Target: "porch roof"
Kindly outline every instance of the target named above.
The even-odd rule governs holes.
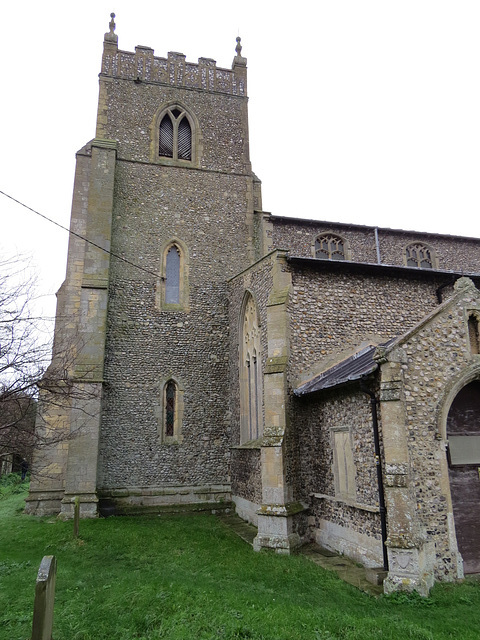
[[[308,381],[293,390],[294,395],[299,397],[316,392],[327,389],[350,383],[360,379],[372,373],[380,366],[374,357],[377,347],[389,347],[396,339],[395,338],[381,345],[374,344],[370,344],[342,361],[328,368]]]

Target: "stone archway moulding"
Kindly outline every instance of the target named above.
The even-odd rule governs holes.
[[[439,401],[437,417],[437,433],[442,440],[446,442],[446,426],[448,414],[451,406],[455,398],[461,389],[468,384],[473,381],[480,378],[480,357],[476,357],[474,362],[472,362],[456,375],[451,380],[444,390],[443,396]]]

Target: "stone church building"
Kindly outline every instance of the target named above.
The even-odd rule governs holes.
[[[454,580],[480,571],[480,290],[480,239],[273,216],[262,210],[261,183],[252,170],[249,154],[247,69],[239,38],[231,69],[220,68],[209,57],[190,64],[180,52],[158,57],[145,45],[130,52],[119,50],[113,17],[104,38],[96,135],[77,154],[66,279],[59,290],[52,370],[68,366],[68,402],[51,403],[52,389],[40,391],[45,407],[36,428],[59,438],[38,453],[26,512],[37,514],[58,513],[71,518],[75,496],[80,496],[82,516],[93,517],[105,511],[119,514],[172,509],[221,509],[233,504],[238,514],[259,528],[253,547],[287,553],[310,540],[368,566],[388,569],[384,590],[413,589],[426,594],[435,580]]]

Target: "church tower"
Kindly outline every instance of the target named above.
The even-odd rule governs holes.
[[[70,518],[75,497],[80,496],[82,516],[96,516],[102,500],[125,513],[139,505],[157,506],[183,503],[208,504],[230,499],[229,448],[233,443],[230,424],[228,371],[229,335],[227,294],[228,280],[255,260],[254,209],[260,209],[260,185],[251,170],[248,135],[246,58],[242,57],[239,37],[231,70],[218,67],[213,59],[200,58],[197,63],[187,62],[183,54],[170,52],[166,58],[156,57],[152,48],[137,45],[134,52],[120,51],[112,13],[109,31],[105,34],[95,138],[78,152],[72,210],[70,238],[66,279],[58,294],[54,352],[51,370],[62,365],[68,353],[69,385],[68,402],[50,409],[46,404],[38,429],[59,434],[58,441],[37,454],[36,467],[39,472],[32,481],[27,510],[31,513],[61,513]]]

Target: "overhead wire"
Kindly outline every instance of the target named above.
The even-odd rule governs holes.
[[[128,264],[133,267],[151,275],[155,276],[155,278],[161,278],[158,273],[153,272],[101,246],[78,233],[62,225],[56,221],[41,213],[29,206],[10,195],[1,190],[0,189],[0,194],[8,198],[28,210],[72,235],[103,251],[111,256]]]

